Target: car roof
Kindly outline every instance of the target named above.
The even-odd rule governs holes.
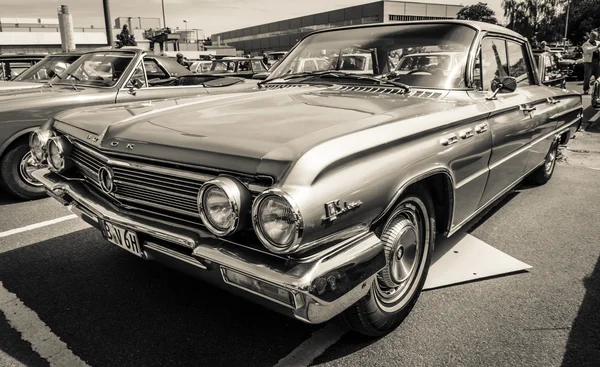
[[[0,54],[0,60],[8,60],[21,61],[36,60],[40,60],[44,58],[50,54]]]
[[[462,54],[462,52],[454,51],[435,51],[433,52],[428,52],[416,53],[404,55],[403,54],[402,58],[413,56],[419,56],[438,55],[453,55]]]
[[[434,20],[412,21],[368,24],[355,25],[317,30],[308,34],[322,33],[332,31],[336,31],[359,28],[384,27],[396,25],[410,25],[433,24],[451,24],[464,25],[472,28],[478,31],[485,32],[489,32],[505,34],[514,38],[523,40],[527,40],[523,35],[504,27],[484,22],[464,20],[457,20],[453,19],[451,20]]]

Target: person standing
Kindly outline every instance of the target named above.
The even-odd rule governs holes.
[[[584,77],[583,94],[588,94],[589,92],[591,75],[592,77],[592,74],[597,81],[600,77],[600,44],[598,41],[598,33],[594,31],[590,33],[589,38],[582,46],[584,61]]]

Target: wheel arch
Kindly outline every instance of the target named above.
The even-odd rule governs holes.
[[[426,171],[410,178],[402,182],[392,199],[388,205],[381,214],[372,221],[372,227],[375,228],[380,224],[385,222],[395,206],[399,203],[404,193],[415,187],[422,186],[431,196],[434,205],[436,224],[437,222],[437,232],[446,235],[450,230],[452,222],[454,210],[454,181],[453,177],[448,169],[444,168],[437,168]]]
[[[23,139],[28,139],[30,133],[38,129],[40,127],[36,126],[21,130],[15,133],[3,142],[0,146],[0,158],[17,142]]]

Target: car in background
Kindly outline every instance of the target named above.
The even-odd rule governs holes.
[[[29,88],[37,88],[41,87],[51,79],[58,74],[62,74],[70,65],[73,62],[81,56],[81,53],[57,53],[55,54],[48,55],[9,81],[0,82],[0,92]]]
[[[566,82],[570,72],[567,68],[561,68],[558,57],[554,53],[546,51],[537,50],[533,52],[535,63],[537,67],[540,80],[544,85],[562,88],[566,88]]]
[[[462,52],[444,51],[430,51],[432,52],[414,53],[409,53],[402,56],[395,67],[394,72],[397,75],[415,76],[422,75],[438,75],[446,77],[453,75],[456,79],[463,71],[461,67],[463,62],[464,55]]]
[[[26,199],[34,199],[46,196],[43,186],[29,175],[36,167],[28,147],[29,143],[29,134],[57,113],[70,108],[120,103],[138,103],[137,108],[130,109],[132,115],[142,111],[149,106],[146,101],[168,99],[180,97],[195,97],[244,90],[250,90],[256,85],[255,81],[215,76],[202,80],[188,78],[191,72],[171,58],[146,54],[142,49],[129,47],[120,49],[85,52],[61,74],[57,74],[47,83],[40,88],[11,91],[0,93],[0,188],[17,198]]]
[[[229,57],[218,60],[213,60],[208,71],[200,73],[198,74],[229,76],[234,76],[252,79],[255,74],[268,71],[268,67],[263,63],[262,58]]]
[[[559,65],[563,68],[569,69],[570,73],[569,78],[573,78],[578,81],[582,81],[584,78],[584,64],[583,53],[580,47],[576,47],[572,52],[564,54],[563,56],[559,61]]]
[[[141,259],[156,260],[310,325],[323,323],[337,316],[350,329],[368,337],[380,337],[396,329],[415,307],[425,283],[438,241],[465,233],[474,218],[479,218],[526,178],[541,186],[553,177],[559,145],[565,144],[583,120],[581,94],[540,84],[526,37],[504,27],[481,22],[441,20],[383,23],[324,29],[304,36],[256,91],[203,98],[191,103],[161,104],[134,117],[131,106],[86,108],[61,112],[32,135],[31,151],[48,165],[32,173],[53,197],[98,230],[109,243]],[[342,61],[332,69],[290,73],[297,61],[325,54],[360,54],[362,50],[372,50],[375,75],[356,74],[341,70]],[[390,69],[389,54],[403,54],[430,46],[455,51],[458,62],[450,71],[440,66],[441,59],[452,60],[450,54],[427,55],[428,70],[402,75]],[[241,304],[231,310],[251,319],[257,309]]]
[[[210,71],[210,68],[212,64],[212,61],[200,60],[197,60],[192,62],[190,66],[189,69],[192,73],[205,73]]]
[[[269,68],[275,64],[277,62],[285,57],[285,55],[289,52],[285,51],[275,51],[273,52],[268,52],[267,55],[267,67]]]
[[[591,103],[592,107],[596,109],[600,109],[600,80],[595,80],[592,85],[591,89],[592,89],[591,99]]]
[[[18,75],[46,57],[48,54],[0,54],[0,81],[7,81],[12,79],[18,76]]]

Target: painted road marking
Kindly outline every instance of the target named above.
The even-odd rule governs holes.
[[[334,322],[330,322],[324,327],[318,330],[309,338],[302,343],[289,354],[278,362],[274,367],[305,367],[310,365],[314,360],[325,352],[325,350],[337,342],[348,330],[340,326]]]
[[[600,119],[600,111],[598,111],[594,116],[589,119],[589,122],[592,123],[593,123]]]
[[[63,341],[56,335],[49,328],[38,316],[34,311],[25,306],[21,300],[14,294],[9,292],[0,281],[0,309],[4,314],[11,326],[20,333],[22,338],[31,344],[33,350],[46,360],[52,366],[88,366],[86,363],[73,353]]]
[[[37,223],[23,227],[10,230],[4,232],[0,232],[0,238],[6,237],[12,235],[24,232],[59,223],[64,221],[77,218],[75,214],[65,216],[61,217],[55,219]]]

